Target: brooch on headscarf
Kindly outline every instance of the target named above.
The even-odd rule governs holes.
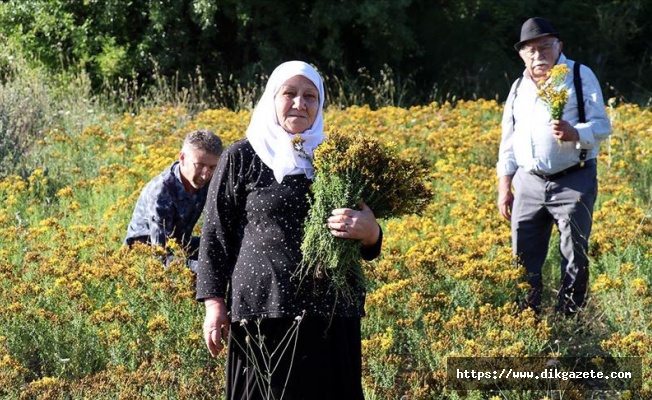
[[[305,141],[301,136],[300,134],[296,134],[292,137],[291,142],[294,149],[299,155],[301,157],[306,159],[310,159],[310,157],[305,151],[303,148],[303,144]]]

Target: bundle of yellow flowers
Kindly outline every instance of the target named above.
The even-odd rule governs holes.
[[[566,76],[571,71],[566,64],[557,64],[548,72],[547,77],[539,87],[538,96],[543,99],[551,115],[551,119],[556,120],[562,119],[563,111],[569,97],[568,89],[562,86]]]
[[[312,274],[318,278],[329,279],[333,287],[346,297],[353,283],[364,282],[359,241],[335,238],[325,226],[326,220],[335,208],[349,208],[358,209],[361,201],[369,205],[377,219],[391,218],[406,214],[421,212],[433,196],[427,186],[427,165],[423,159],[401,157],[394,143],[384,143],[360,133],[345,133],[333,130],[326,140],[315,149],[313,162],[315,169],[310,211],[304,226],[304,237],[302,245],[303,259],[298,271],[302,278]]]

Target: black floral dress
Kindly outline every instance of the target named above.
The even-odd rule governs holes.
[[[215,297],[226,298],[232,320],[227,371],[228,388],[227,398],[266,398],[270,393],[277,399],[282,393],[284,398],[296,399],[361,398],[360,369],[360,319],[364,314],[364,287],[358,282],[352,299],[344,300],[335,293],[324,279],[305,278],[301,280],[295,274],[301,259],[301,244],[303,236],[303,223],[308,214],[310,181],[305,175],[287,175],[280,184],[274,178],[273,171],[263,163],[246,139],[235,143],[225,150],[211,182],[205,209],[197,272],[197,300]],[[360,249],[363,259],[371,260],[379,255],[383,235],[375,246]],[[262,366],[270,364],[266,357],[278,357],[278,366],[270,375]],[[272,352],[281,346],[290,350]]]

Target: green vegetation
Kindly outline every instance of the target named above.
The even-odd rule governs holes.
[[[41,62],[50,71],[70,70],[87,72],[96,94],[102,88],[130,87],[132,99],[141,98],[142,91],[164,77],[179,88],[200,88],[212,108],[227,107],[233,110],[238,104],[238,90],[222,91],[222,87],[245,87],[258,81],[282,61],[300,59],[312,62],[332,80],[330,85],[343,105],[408,106],[450,99],[505,98],[511,82],[521,73],[522,65],[512,46],[518,40],[521,23],[531,16],[548,17],[559,32],[568,56],[593,68],[602,83],[606,98],[621,97],[631,103],[644,104],[652,97],[652,69],[648,39],[652,34],[649,16],[652,11],[652,2],[641,0],[566,0],[561,3],[549,0],[394,0],[390,1],[360,0],[353,2],[326,0],[307,0],[298,4],[286,1],[192,0],[96,0],[7,0],[0,3],[0,37]]]
[[[213,130],[228,144],[243,136],[264,75],[239,84],[237,78],[224,78],[216,91],[197,76],[185,83],[155,72],[148,75],[149,84],[116,74],[115,84],[97,87],[91,69],[80,67],[70,54],[52,53],[52,59],[71,61],[68,69],[56,71],[41,58],[22,52],[14,36],[0,52],[0,396],[9,399],[219,398],[224,388],[224,358],[211,359],[201,339],[202,307],[193,298],[193,275],[179,262],[165,271],[147,246],[128,251],[120,245],[141,185],[174,160],[186,132],[202,126]],[[652,398],[652,290],[652,225],[650,218],[652,191],[652,135],[650,110],[614,97],[608,105],[614,129],[611,139],[603,145],[599,163],[600,188],[591,243],[591,296],[587,310],[576,320],[560,318],[551,311],[559,274],[554,246],[546,266],[545,309],[540,322],[528,313],[516,315],[511,303],[520,271],[512,268],[509,229],[496,210],[494,165],[499,142],[501,105],[493,100],[440,97],[444,101],[401,108],[408,85],[396,78],[402,74],[389,69],[379,78],[359,73],[369,92],[354,91],[356,79],[330,76],[326,83],[331,104],[325,112],[326,129],[353,131],[391,143],[406,157],[419,155],[429,161],[428,185],[434,195],[422,215],[408,215],[383,221],[385,240],[381,259],[364,266],[370,287],[363,322],[364,386],[367,399],[581,399],[588,396],[576,386],[563,389],[554,382],[547,391],[455,392],[446,387],[446,358],[454,356],[634,356],[644,358],[642,390],[608,392],[614,399]],[[0,18],[8,18],[8,4],[18,7],[14,12],[46,21],[47,13],[37,8],[50,2],[7,1],[0,6]],[[75,23],[65,17],[68,7],[112,6],[117,11],[121,2],[70,2],[50,9],[50,24]],[[603,13],[634,4],[598,2],[594,9]],[[24,41],[48,43],[44,23],[38,33],[24,35]],[[202,13],[211,13],[210,2],[193,1]],[[461,19],[463,5],[488,5],[484,2],[456,2]],[[67,40],[79,39],[100,37],[69,33]],[[110,70],[109,57],[100,64]]]

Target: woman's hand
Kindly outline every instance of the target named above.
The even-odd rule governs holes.
[[[223,348],[222,340],[226,344],[227,340],[227,336],[229,333],[230,321],[227,308],[223,298],[209,298],[204,301],[206,313],[203,328],[204,338],[210,354],[215,357]]]
[[[342,208],[333,210],[331,215],[327,221],[327,226],[334,236],[343,238],[360,240],[363,246],[371,246],[377,243],[380,233],[380,228],[372,211],[364,202],[360,202],[360,210],[356,210],[348,208]]]

